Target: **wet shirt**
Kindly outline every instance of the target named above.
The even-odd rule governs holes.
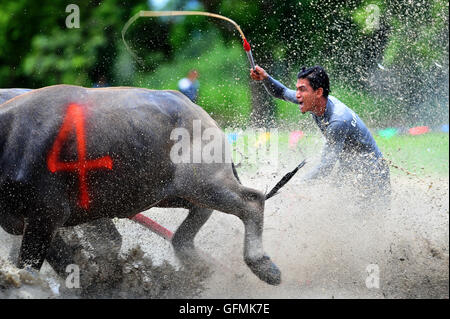
[[[336,98],[328,95],[328,99],[325,112],[322,116],[318,116],[312,113],[311,114],[326,140],[322,153],[320,162],[304,179],[313,179],[325,176],[329,174],[338,160],[343,168],[353,171],[368,172],[378,160],[382,158],[382,154],[379,149],[373,137],[363,122],[356,113]],[[279,82],[269,76],[263,83],[266,89],[271,95],[284,100],[298,104],[295,91],[287,88]]]

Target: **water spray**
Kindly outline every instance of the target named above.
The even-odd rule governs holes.
[[[138,19],[142,17],[151,17],[174,16],[191,16],[195,15],[199,16],[206,16],[219,19],[224,20],[232,24],[236,28],[240,35],[243,41],[243,46],[249,60],[251,66],[254,70],[255,66],[254,60],[253,58],[250,45],[241,29],[237,23],[231,19],[221,15],[208,12],[198,11],[140,11],[129,19],[122,29],[122,39],[128,52],[133,56],[136,61],[143,66],[143,62],[133,51],[128,45],[125,40],[125,34],[130,25]]]
[[[419,181],[425,185],[429,186],[428,187],[428,190],[432,188],[433,184],[433,182],[428,182],[419,177],[418,175],[410,171],[395,164],[390,160],[386,158],[383,158],[389,166],[390,166],[401,171],[407,175],[409,176],[413,176]]]
[[[133,22],[142,17],[181,16],[206,16],[219,19],[224,20],[232,24],[238,30],[243,42],[243,47],[247,55],[251,68],[255,71],[255,64],[250,45],[240,27],[236,22],[231,19],[221,15],[208,12],[196,11],[140,11],[129,19],[124,26],[122,30],[122,39],[127,50],[139,64],[144,65],[144,62],[134,53],[125,40],[125,36],[126,32]],[[131,219],[148,228],[162,237],[168,240],[172,239],[173,233],[152,220],[141,214],[138,214]],[[266,199],[268,199],[276,194],[278,190],[286,184],[305,163],[303,160],[293,171],[286,174],[266,196]]]
[[[251,47],[239,25],[236,22],[229,18],[221,15],[208,12],[198,11],[140,11],[129,19],[122,29],[122,39],[129,53],[143,66],[143,61],[138,57],[128,45],[125,40],[125,36],[126,32],[132,23],[133,23],[138,19],[142,17],[151,17],[174,16],[192,16],[196,15],[205,16],[216,18],[227,21],[233,25],[239,33],[242,39],[243,43],[243,47],[247,55],[251,68],[255,71],[255,64],[252,53]],[[291,172],[285,175],[271,191],[267,194],[266,199],[267,199],[275,195],[280,188],[286,184],[305,163],[305,161],[303,161]]]

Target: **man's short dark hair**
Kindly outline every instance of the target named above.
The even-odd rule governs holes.
[[[320,66],[315,66],[310,68],[302,67],[303,68],[298,74],[298,79],[308,79],[311,86],[316,91],[319,87],[323,88],[323,96],[327,98],[330,92],[329,78],[325,70]]]

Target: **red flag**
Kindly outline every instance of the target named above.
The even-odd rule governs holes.
[[[411,128],[409,129],[409,133],[412,135],[419,135],[424,134],[430,131],[428,126],[419,126],[417,127]]]

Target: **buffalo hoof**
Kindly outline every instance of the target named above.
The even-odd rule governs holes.
[[[244,260],[248,266],[257,277],[263,281],[269,284],[274,285],[279,285],[281,282],[281,273],[277,266],[272,262],[268,256],[264,255],[263,257],[257,260]]]

